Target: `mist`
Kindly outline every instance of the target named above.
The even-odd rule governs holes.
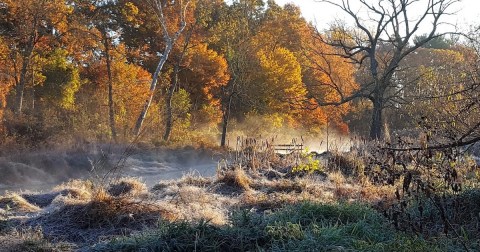
[[[264,140],[274,145],[286,144],[290,144],[294,143],[299,145],[302,144],[304,151],[321,153],[327,151],[340,151],[345,152],[349,151],[351,147],[357,145],[360,140],[361,139],[352,134],[348,134],[348,135],[340,133],[334,128],[324,128],[316,132],[307,131],[307,130],[299,128],[294,129],[286,126],[275,127],[264,122],[264,118],[259,116],[250,118],[244,122],[235,124],[227,136],[227,147],[234,149],[238,148],[239,140],[249,138],[253,138],[259,140]]]
[[[189,148],[184,148],[172,150],[160,149],[129,149],[125,146],[99,145],[93,145],[81,149],[63,150],[42,150],[30,152],[11,154],[0,158],[0,192],[13,191],[48,191],[58,184],[73,179],[83,179],[103,177],[107,173],[112,176],[127,176],[138,177],[148,185],[152,186],[160,181],[179,178],[188,173],[193,173],[203,176],[214,176],[219,156],[209,150]]]

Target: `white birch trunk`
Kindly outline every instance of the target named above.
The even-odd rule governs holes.
[[[189,1],[186,1],[186,5],[183,5],[183,1],[180,1],[180,14],[181,18],[180,25],[179,29],[171,36],[168,31],[167,26],[167,21],[163,13],[162,1],[158,0],[153,1],[153,5],[157,12],[157,17],[163,31],[165,45],[165,49],[160,59],[159,63],[153,76],[150,88],[150,95],[148,99],[145,103],[144,107],[140,114],[138,118],[135,126],[134,131],[135,136],[139,135],[141,131],[141,128],[147,115],[150,106],[153,100],[159,76],[163,67],[169,56],[173,48],[173,46],[176,41],[185,28],[186,26],[185,16]]]

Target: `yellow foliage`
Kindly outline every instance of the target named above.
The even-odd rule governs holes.
[[[141,108],[148,96],[149,89],[148,89],[151,76],[147,71],[137,65],[129,64],[119,61],[115,61],[112,66],[113,78],[114,102],[116,106],[116,110],[123,112],[116,115],[118,123],[122,129],[128,129],[132,128],[136,118],[140,112]]]
[[[132,22],[135,20],[135,16],[138,15],[139,11],[138,7],[133,3],[131,2],[126,2],[121,10],[122,15],[126,18],[127,21]]]
[[[306,95],[306,90],[302,82],[302,74],[301,67],[294,54],[285,48],[277,48],[276,50],[270,51],[260,50],[257,54],[261,69],[259,75],[261,78],[257,84],[259,87],[255,91],[261,90],[258,94],[266,97],[266,102],[268,106],[276,111],[288,108],[288,102],[300,100]]]
[[[187,90],[194,96],[193,100],[201,99],[204,102],[209,102],[218,103],[218,101],[215,97],[215,95],[219,90],[219,88],[227,84],[230,78],[228,71],[228,64],[224,57],[213,50],[209,49],[206,43],[201,43],[190,49],[187,56],[186,63],[188,66],[188,70],[183,77],[188,86],[187,85]]]

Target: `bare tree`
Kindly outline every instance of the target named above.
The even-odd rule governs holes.
[[[172,50],[175,43],[185,28],[187,24],[185,18],[187,9],[190,1],[188,0],[185,1],[181,0],[174,1],[154,0],[150,0],[149,2],[154,10],[158,21],[161,27],[163,35],[163,40],[166,46],[160,56],[160,59],[155,72],[152,77],[152,80],[150,88],[150,95],[144,106],[144,107],[140,114],[135,126],[134,133],[135,135],[139,135],[142,125],[147,115],[150,106],[153,99],[157,84],[159,75]],[[169,30],[167,18],[164,14],[164,10],[169,4],[179,4],[180,17],[179,22],[179,26],[175,32],[171,33]]]
[[[320,106],[339,105],[360,98],[371,100],[373,105],[370,132],[371,139],[378,139],[383,136],[384,118],[384,110],[394,98],[394,94],[398,94],[398,84],[395,80],[395,74],[403,60],[410,54],[433,39],[453,32],[438,33],[438,27],[443,24],[441,20],[443,16],[450,14],[447,10],[459,0],[382,0],[376,1],[360,0],[356,1],[362,10],[353,8],[350,0],[317,0],[317,2],[330,4],[338,8],[354,21],[354,28],[350,29],[344,24],[340,23],[326,34],[316,31],[315,38],[338,49],[332,54],[341,56],[356,64],[358,68],[366,71],[368,76],[363,82],[358,90],[352,94],[348,95],[342,93],[340,88],[334,88],[341,98],[334,102],[326,102],[318,101]],[[427,34],[413,44],[408,43],[421,32],[420,27],[424,28],[431,22]],[[414,8],[418,15],[411,15]],[[366,16],[360,16],[360,12]]]

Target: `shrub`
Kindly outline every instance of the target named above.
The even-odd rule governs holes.
[[[302,159],[300,163],[292,168],[292,172],[294,173],[301,172],[311,173],[318,172],[323,172],[325,168],[321,165],[320,160],[318,160],[314,158],[314,154],[310,153],[309,154],[307,149],[306,152],[302,154]]]

